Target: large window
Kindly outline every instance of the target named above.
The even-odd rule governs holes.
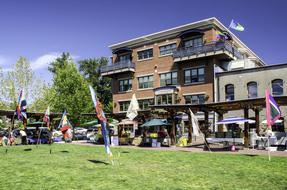
[[[132,79],[125,79],[123,80],[119,80],[119,91],[122,92],[127,91],[132,89]]]
[[[205,102],[205,94],[198,94],[194,95],[190,95],[184,96],[185,100],[185,104],[204,104]]]
[[[234,100],[234,85],[233,84],[229,84],[225,86],[225,95],[226,101],[229,101]]]
[[[184,47],[187,48],[198,47],[202,46],[203,42],[202,44],[202,38],[192,38],[194,39],[185,40],[184,43]]]
[[[248,98],[257,98],[257,83],[255,82],[251,82],[247,83]]]
[[[154,103],[154,99],[145,99],[141,100],[138,100],[140,110],[148,110],[150,105],[153,105]]]
[[[120,111],[127,111],[130,103],[130,101],[122,101],[124,102],[119,102],[120,107]]]
[[[189,69],[184,71],[184,83],[187,84],[191,83],[204,82],[205,74],[205,69],[203,68],[192,68],[194,69]]]
[[[124,62],[129,61],[131,57],[130,54],[124,54],[126,55],[121,55],[119,56],[119,60],[120,62]]]
[[[283,80],[279,79],[276,79],[272,81],[272,95],[274,96],[283,95]]]
[[[171,105],[172,103],[172,94],[165,94],[163,95],[157,95],[156,97],[157,105]]]
[[[160,51],[160,54],[161,56],[166,55],[174,53],[173,52],[176,48],[176,44],[174,43],[175,44],[164,45],[166,46],[161,46],[159,47]]]
[[[153,49],[149,49],[147,50],[139,51],[138,54],[138,60],[146,59],[154,57],[153,56]]]
[[[172,72],[168,73],[160,74],[160,86],[175,85],[177,85],[177,72]]]
[[[139,89],[150,88],[154,87],[153,86],[153,76],[152,75],[150,76],[139,77],[138,79],[139,83]]]

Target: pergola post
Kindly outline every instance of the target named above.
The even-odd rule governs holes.
[[[191,116],[192,115],[188,114],[189,121],[188,130],[188,142],[189,144],[192,143],[192,131],[193,133],[192,126],[193,128],[191,120]]]
[[[218,119],[219,121],[223,120],[223,114],[219,112],[217,112],[218,114]],[[217,126],[218,130],[218,132],[223,132],[223,125],[221,124]]]
[[[250,123],[246,122],[244,124],[244,145],[247,149],[249,146],[249,124]],[[249,113],[248,115],[249,111],[248,113],[248,108],[244,108],[244,118],[247,118],[245,119],[249,118]]]
[[[259,108],[256,108],[255,111],[255,118],[256,124],[255,122],[256,128],[256,132],[258,136],[259,134],[260,129],[259,122]]]
[[[208,111],[204,111],[204,128],[205,134],[206,136],[209,125],[209,112]]]
[[[170,130],[171,145],[175,145],[176,143],[176,138],[175,140],[176,132],[176,121],[174,117],[175,116],[174,112],[171,112],[172,123],[171,132]]]

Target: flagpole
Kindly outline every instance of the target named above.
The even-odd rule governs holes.
[[[40,132],[39,132],[37,141],[36,146],[38,148],[39,141],[41,136],[42,129],[41,128],[43,127],[43,123],[42,123],[40,128]],[[40,143],[41,145],[41,142]]]
[[[14,122],[15,114],[14,112],[11,122],[11,126],[9,128],[8,134],[9,132],[8,137],[8,143],[7,144],[5,153],[7,154],[8,152],[8,146],[12,146],[11,141],[11,136],[12,138],[11,132],[11,128],[14,127]]]

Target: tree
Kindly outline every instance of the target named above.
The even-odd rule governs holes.
[[[76,66],[70,57],[66,57],[66,54],[61,54],[63,55],[54,61],[51,65],[51,69],[50,69],[53,74],[53,83],[52,90],[55,94],[53,98],[52,105],[52,111],[61,112],[65,110],[69,113],[69,117],[73,124],[78,123],[80,119],[81,113],[89,112],[93,110],[92,102],[89,91],[87,82],[77,69]]]
[[[35,102],[43,97],[43,90],[46,86],[43,80],[39,79],[34,73],[28,60],[24,57],[20,57],[16,63],[16,64],[12,66],[11,70],[4,74],[0,69],[0,90],[1,94],[0,99],[0,106],[4,109],[10,109],[14,110],[15,109],[20,90],[24,89],[25,93],[25,98],[26,96],[28,110],[35,111],[41,111],[39,110],[33,109]]]
[[[79,69],[82,74],[85,78],[93,87],[96,91],[97,95],[104,106],[103,107],[106,112],[111,112],[112,110],[112,102],[111,83],[111,79],[106,77],[101,77],[100,71],[100,67],[108,64],[108,59],[104,57],[100,57],[102,58],[94,59],[87,59],[79,61]]]

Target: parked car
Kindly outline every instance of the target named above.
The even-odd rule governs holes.
[[[26,131],[27,135],[27,138],[28,144],[37,144],[37,142],[43,144],[47,144],[49,142],[49,138],[50,132],[47,127],[41,127],[37,128],[40,130],[38,132],[36,131],[36,127],[29,127],[29,129],[28,127]],[[38,134],[39,132],[40,134],[40,138],[39,138]]]

